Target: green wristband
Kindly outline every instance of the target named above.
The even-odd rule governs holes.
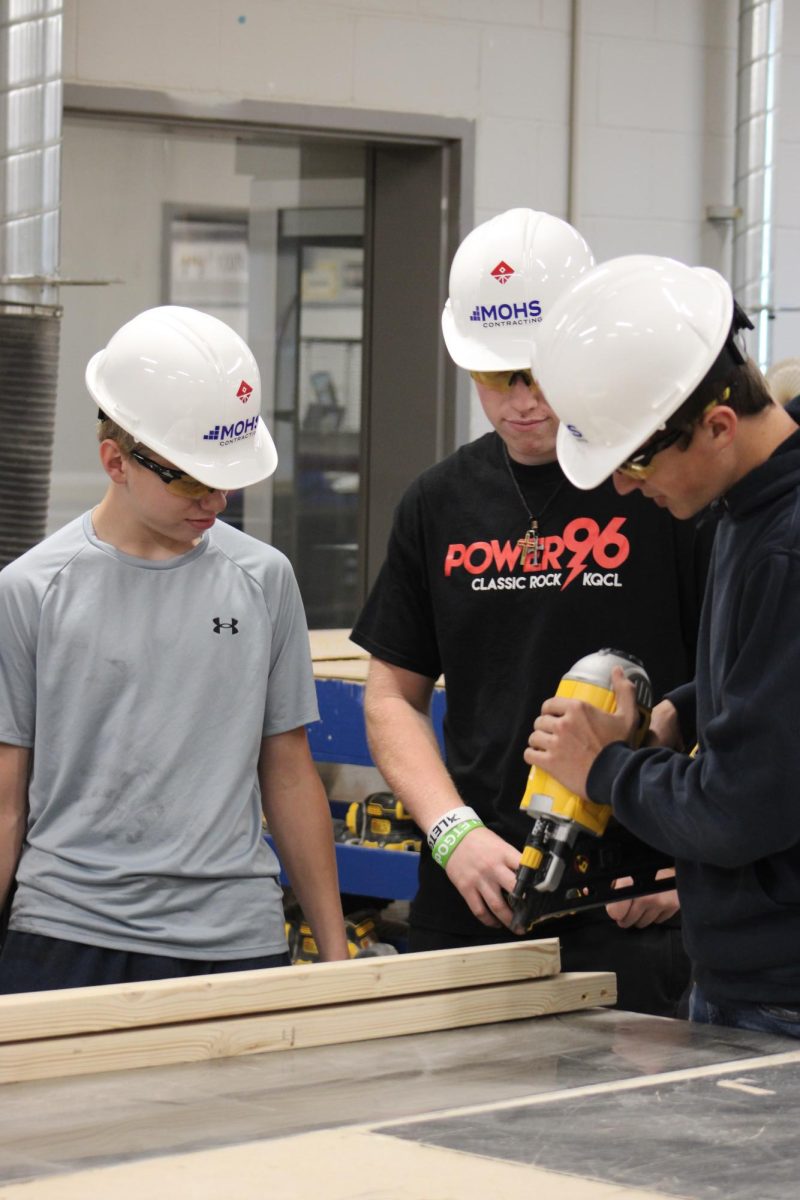
[[[436,840],[432,849],[432,856],[439,866],[445,867],[452,853],[468,833],[477,828],[482,827],[484,823],[478,818],[463,821],[451,827]]]

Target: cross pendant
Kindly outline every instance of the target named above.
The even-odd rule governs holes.
[[[521,550],[521,562],[532,556],[534,565],[538,564],[539,545],[538,522],[533,520],[530,527],[526,532],[524,538],[518,540],[516,544]]]

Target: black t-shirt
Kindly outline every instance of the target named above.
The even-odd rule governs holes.
[[[423,473],[408,489],[396,511],[385,562],[351,637],[377,658],[435,680],[444,673],[447,701],[444,728],[446,763],[463,802],[475,808],[487,826],[520,847],[530,830],[530,818],[518,809],[529,771],[522,756],[543,700],[554,694],[562,676],[577,659],[607,645],[639,656],[649,672],[656,697],[692,677],[696,633],[710,538],[698,539],[693,522],[679,522],[637,492],[620,498],[609,481],[588,493],[571,486],[556,463],[532,468],[506,462],[500,437],[490,432]],[[413,918],[421,925],[455,931],[474,930],[477,924],[455,888],[424,850]],[[509,473],[510,468],[540,529],[540,562],[522,559],[518,543],[528,528],[528,513]]]

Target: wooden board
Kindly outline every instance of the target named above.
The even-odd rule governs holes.
[[[603,973],[574,973],[553,977],[455,990],[242,1017],[232,1017],[64,1037],[52,1037],[8,1043],[0,1047],[0,1082],[13,1082],[206,1060],[215,1058],[358,1041],[520,1019],[615,1003],[616,997],[615,975]]]
[[[313,661],[313,673],[315,679],[334,679],[362,683],[366,682],[369,670],[369,661],[365,659],[327,659]]]
[[[365,682],[368,674],[370,657],[369,653],[350,640],[348,629],[309,630],[309,637],[315,679],[340,679],[358,682]],[[444,687],[444,677],[440,675],[436,687]]]
[[[329,963],[87,988],[78,988],[0,997],[0,1043],[115,1029],[123,1029],[384,998],[410,993],[417,994],[557,975],[561,967],[558,938],[510,944],[359,959],[346,962]]]
[[[350,640],[349,629],[321,629],[308,631],[312,658],[315,662],[333,659],[339,660],[356,659],[368,660],[369,653]]]
[[[171,1200],[177,1195],[192,1200],[217,1200],[221,1197],[251,1200],[274,1196],[287,1200],[440,1200],[515,1200],[669,1200],[662,1194],[511,1162],[397,1139],[368,1129],[348,1128],[310,1132],[302,1135],[132,1161],[0,1187],[0,1197],[17,1200]],[[572,1171],[580,1171],[580,1153],[576,1151],[575,1162],[566,1165]]]

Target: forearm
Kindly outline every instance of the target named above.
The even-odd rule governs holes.
[[[280,822],[271,821],[270,828],[282,864],[304,916],[311,928],[322,960],[329,961],[349,958],[344,926],[330,815],[326,797],[320,786],[321,795],[299,801],[297,797],[293,803],[295,831],[285,835]]]
[[[463,807],[463,802],[443,762],[428,714],[433,681],[373,659],[365,702],[368,732],[373,757],[389,786],[426,835],[446,812]],[[468,831],[453,849],[445,863],[448,878],[464,899],[475,917],[488,926],[510,925],[512,915],[504,894],[513,888],[519,851],[490,830],[477,826]]]
[[[13,814],[1,813],[0,818],[0,910],[4,906],[14,880],[24,838],[25,822],[21,816]]]
[[[368,690],[365,706],[368,737],[373,760],[393,793],[414,819],[422,831],[426,832],[441,815],[463,803],[444,763],[429,716],[400,696],[371,697]]]
[[[308,752],[303,730],[304,753],[293,755],[291,761],[270,760],[263,752],[260,773],[263,810],[281,862],[305,917],[311,927],[322,959],[327,961],[349,958],[341,905],[330,811],[324,788]],[[277,739],[266,739],[264,746]]]
[[[1,744],[0,749],[0,909],[4,905],[13,883],[26,831],[28,806],[27,793],[30,751],[25,748]]]

